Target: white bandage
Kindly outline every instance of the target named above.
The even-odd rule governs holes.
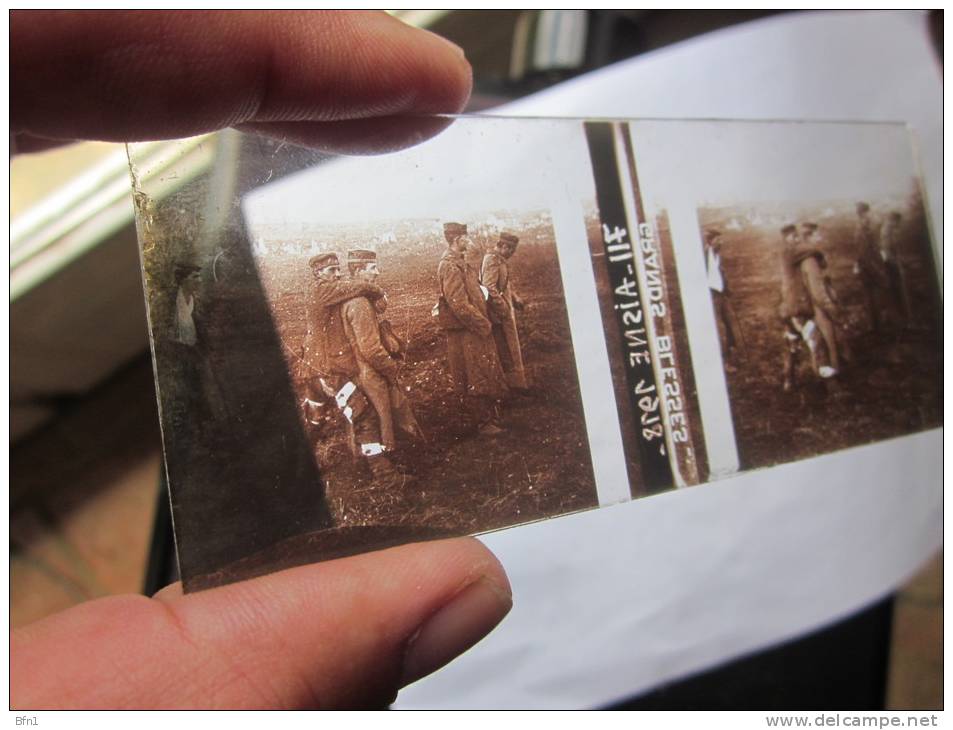
[[[809,346],[813,347],[812,340],[813,335],[816,329],[816,326],[813,320],[808,320],[806,322],[801,330],[801,334],[804,340]]]
[[[356,386],[353,382],[349,381],[335,394],[335,401],[340,409],[344,410],[350,397],[356,391]]]
[[[374,456],[382,453],[386,450],[383,445],[379,443],[367,443],[365,444],[361,444],[361,451],[363,456]]]

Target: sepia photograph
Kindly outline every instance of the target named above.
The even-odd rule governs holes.
[[[230,133],[216,137],[212,172],[169,198],[142,190],[137,201],[166,459],[182,575],[190,591],[285,567],[418,540],[477,533],[596,507],[599,503],[584,406],[564,283],[590,274],[562,261],[555,218],[570,216],[584,232],[582,217],[565,206],[593,186],[579,123],[535,125],[535,136],[514,120],[467,120],[408,150],[373,156],[334,156],[253,135]],[[546,157],[568,137],[583,154],[554,164]],[[170,177],[188,170],[183,159],[167,162]]]
[[[932,428],[941,424],[940,300],[925,215],[918,189],[912,180],[908,198],[826,202],[814,204],[743,205],[699,210],[709,289],[721,344],[743,469],[764,466]]]
[[[131,147],[132,178],[150,180],[135,196],[161,425],[180,569],[187,591],[205,588],[300,564],[444,536],[475,534],[618,503],[940,425],[939,289],[910,141],[902,125],[428,118],[419,130],[409,122],[402,150],[383,144],[363,155],[335,155],[238,131],[180,142],[160,160],[145,145]],[[201,175],[191,173],[198,158],[212,161]]]
[[[467,222],[418,219],[310,229],[305,237],[258,237],[253,250],[287,360],[304,428],[312,445],[334,521],[342,526],[417,525],[464,534],[595,506],[595,493],[552,223],[546,211],[491,211],[466,217]]]
[[[681,306],[684,315],[705,446],[706,480],[727,477],[740,471],[790,462],[936,427],[942,423],[939,283],[910,131],[904,125],[799,122],[639,121],[627,125],[646,219],[659,221],[658,230],[671,237]]]

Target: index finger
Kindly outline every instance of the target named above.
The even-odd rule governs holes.
[[[12,133],[22,139],[133,141],[187,136],[243,124],[267,131],[272,128],[294,138],[299,127],[305,139],[347,141],[348,127],[341,122],[461,111],[470,93],[470,67],[459,48],[433,34],[408,26],[385,13],[364,11],[253,12],[243,11],[19,11],[11,13],[10,96]],[[357,136],[379,129],[366,121],[353,127]]]

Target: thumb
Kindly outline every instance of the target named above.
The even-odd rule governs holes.
[[[127,596],[95,600],[13,632],[11,647],[11,704],[18,708],[303,708],[381,707],[393,700],[399,688],[433,671],[476,643],[504,617],[511,606],[510,588],[502,567],[482,544],[469,538],[419,544],[298,568],[186,596],[177,583],[151,598]]]

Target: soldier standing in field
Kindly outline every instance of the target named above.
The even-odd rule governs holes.
[[[873,332],[879,332],[883,324],[882,304],[890,285],[888,272],[882,255],[878,227],[872,219],[870,207],[866,202],[859,202],[856,207],[858,219],[855,234],[855,246],[857,253],[854,271],[859,278],[865,296],[867,312]]]
[[[466,224],[444,223],[444,231],[447,248],[439,263],[437,272],[439,297],[435,312],[440,327],[446,332],[449,368],[456,391],[465,399],[468,408],[475,416],[479,432],[484,435],[497,435],[502,433],[499,416],[499,404],[508,392],[493,338],[486,300],[475,271],[466,265],[465,256],[468,244]]]
[[[840,371],[840,355],[845,354],[848,358],[847,343],[839,338],[836,329],[840,314],[832,286],[826,272],[827,260],[821,246],[822,237],[818,230],[818,225],[812,222],[801,223],[801,239],[797,246],[795,258],[810,299],[813,311],[812,317],[820,332],[826,346],[830,365],[835,371]]]
[[[341,306],[341,317],[344,331],[356,364],[355,383],[371,402],[378,416],[381,448],[385,452],[393,452],[397,447],[395,427],[415,438],[421,437],[421,430],[408,400],[401,390],[398,381],[399,360],[403,357],[403,344],[393,333],[387,323],[378,317],[386,310],[386,296],[379,299],[373,304],[364,297],[351,298]],[[354,280],[375,285],[380,274],[376,252],[365,249],[348,250],[347,261],[349,273]],[[362,456],[377,448],[361,444]]]
[[[383,290],[373,282],[342,279],[340,262],[337,253],[330,252],[316,255],[308,261],[314,282],[309,294],[307,318],[308,329],[303,348],[303,360],[313,374],[325,374],[331,371],[336,360],[349,358],[349,353],[343,349],[343,343],[337,342],[333,348],[329,338],[336,325],[335,319],[340,317],[336,307],[355,297],[366,297],[373,302],[385,297]]]
[[[512,233],[502,232],[495,248],[484,256],[481,269],[481,282],[488,292],[488,315],[492,325],[492,333],[505,377],[509,388],[525,391],[528,387],[516,319],[516,310],[523,311],[524,303],[513,287],[508,264],[517,249],[519,238]]]
[[[307,380],[307,391],[303,403],[305,420],[316,427],[321,424],[321,416],[329,399],[334,400],[338,389],[331,386],[329,382],[343,375],[349,375],[354,368],[353,359],[341,326],[340,305],[350,299],[361,296],[377,301],[383,298],[384,292],[373,282],[342,280],[340,262],[337,253],[329,252],[314,256],[308,261],[314,282],[308,297],[307,331],[302,350],[302,362],[306,368]]]
[[[781,300],[778,313],[782,321],[785,345],[783,367],[783,388],[786,392],[793,387],[801,341],[808,346],[813,371],[822,378],[829,378],[836,374],[836,370],[824,361],[822,351],[824,342],[813,319],[814,310],[810,295],[799,267],[800,262],[798,247],[801,242],[796,225],[790,223],[781,229],[782,241],[780,253],[781,272]]]
[[[900,264],[899,256],[902,216],[898,211],[892,211],[886,218],[880,230],[879,245],[879,250],[887,276],[887,290],[892,310],[904,323],[908,322],[911,314],[909,295],[903,270]]]

